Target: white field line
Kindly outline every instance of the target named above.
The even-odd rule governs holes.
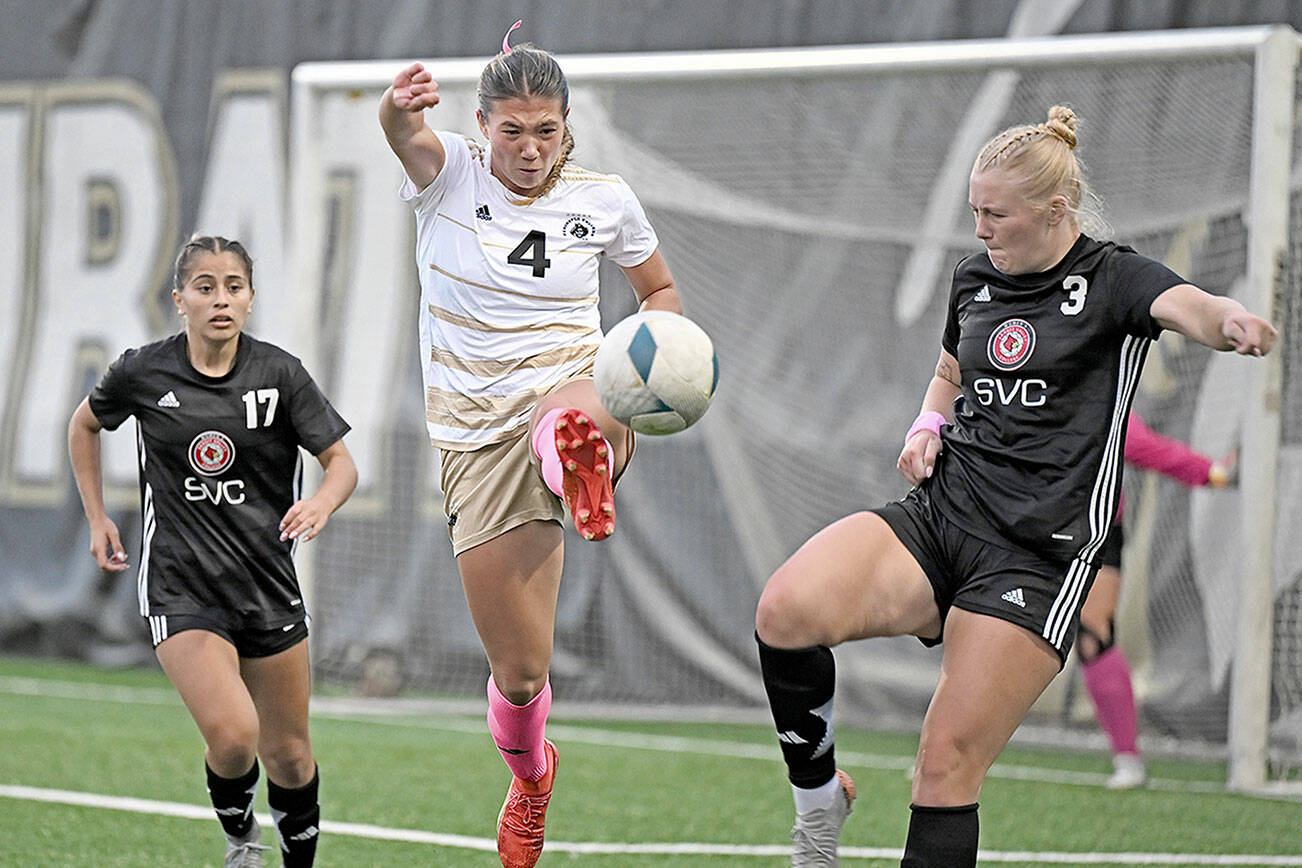
[[[979,860],[987,863],[1010,862],[1055,865],[1277,866],[1302,866],[1302,856],[1147,853],[1132,852],[1094,853],[994,851],[980,851]],[[212,809],[208,806],[22,786],[0,785],[0,797],[40,802],[209,821],[213,820]],[[689,843],[546,842],[545,851],[585,855],[708,855],[778,857],[790,854],[790,846]],[[497,850],[494,839],[326,820],[320,824],[323,834],[369,838],[490,852]],[[895,848],[842,846],[839,853],[842,858],[897,860],[902,854]],[[273,818],[260,813],[257,820],[269,828]]]
[[[548,734],[558,740],[612,747],[780,762],[781,756],[776,746],[721,740],[658,735],[549,723]],[[435,714],[430,716],[429,703],[397,701],[392,704],[344,697],[312,697],[312,717],[481,735],[487,729],[480,712],[476,716]],[[75,700],[182,707],[179,698],[171,689],[104,685],[90,683],[0,676],[0,694],[26,695]],[[1044,783],[1104,787],[1109,775],[997,763],[989,771],[986,777]],[[837,749],[837,760],[848,767],[912,772],[913,759]],[[1150,778],[1147,788],[1182,793],[1226,794],[1225,785],[1212,781],[1192,781]]]

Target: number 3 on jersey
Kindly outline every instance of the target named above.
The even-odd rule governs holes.
[[[534,229],[528,232],[522,241],[507,255],[507,263],[531,267],[533,276],[540,278],[545,276],[545,271],[551,264],[550,259],[546,258],[546,235],[543,231]]]
[[[1069,291],[1068,299],[1060,304],[1060,310],[1063,315],[1074,316],[1080,313],[1085,304],[1088,287],[1086,279],[1078,275],[1070,275],[1063,282],[1063,288]]]

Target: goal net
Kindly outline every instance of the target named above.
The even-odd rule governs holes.
[[[1117,239],[1165,262],[1202,288],[1272,311],[1285,343],[1270,364],[1212,352],[1168,332],[1154,347],[1135,407],[1153,427],[1215,457],[1244,444],[1245,486],[1235,491],[1192,490],[1133,470],[1127,475],[1128,535],[1119,635],[1134,665],[1146,743],[1226,750],[1236,661],[1243,655],[1240,624],[1251,529],[1275,526],[1268,606],[1247,631],[1265,639],[1270,685],[1260,724],[1277,778],[1302,757],[1302,411],[1298,311],[1293,271],[1302,220],[1291,144],[1278,158],[1260,149],[1258,54],[1282,33],[1296,59],[1292,31],[1236,30],[945,44],[559,58],[570,80],[576,164],[625,177],[646,207],[690,315],[714,337],[722,374],[714,408],[697,427],[669,438],[644,438],[620,488],[619,532],[598,546],[568,535],[552,674],[558,704],[653,715],[760,714],[765,705],[752,634],[756,598],[769,574],[810,535],[836,518],[905,494],[894,460],[936,363],[951,267],[978,246],[967,207],[967,176],[979,145],[1006,125],[1044,120],[1049,105],[1068,103],[1082,119],[1080,152]],[[407,689],[480,700],[488,672],[446,538],[435,452],[426,441],[416,339],[417,294],[412,215],[396,196],[402,173],[375,120],[379,97],[403,62],[305,63],[294,71],[293,209],[298,349],[354,429],[348,440],[361,468],[360,489],[317,544],[311,569],[317,675],[378,694]],[[917,726],[936,681],[939,653],[906,636],[838,648],[838,716],[849,725]],[[475,80],[487,59],[428,60],[443,101],[425,117],[433,127],[475,135]],[[1036,708],[1031,722],[1073,742],[1093,727],[1070,667]],[[603,266],[602,317],[607,326],[634,310],[634,296],[616,268]],[[1288,110],[1269,120],[1291,142],[1294,63],[1287,65]],[[1264,398],[1282,373],[1282,400]]]

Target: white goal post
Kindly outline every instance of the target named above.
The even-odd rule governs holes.
[[[1135,641],[1136,681],[1150,731],[1229,756],[1229,786],[1254,793],[1289,787],[1281,778],[1302,766],[1302,598],[1302,412],[1295,252],[1302,242],[1295,134],[1299,36],[1283,26],[793,49],[558,56],[571,85],[577,164],[625,176],[646,206],[691,313],[716,339],[722,375],[714,409],[696,429],[662,441],[640,440],[639,460],[621,489],[621,532],[603,549],[570,545],[558,619],[555,678],[558,700],[755,711],[764,705],[748,626],[763,579],[810,533],[837,516],[900,496],[893,458],[935,359],[950,268],[976,245],[966,207],[966,177],[979,144],[1006,125],[1041,120],[1053,102],[1071,104],[1082,118],[1081,154],[1118,237],[1212,291],[1234,296],[1281,328],[1280,349],[1264,360],[1226,359],[1171,336],[1155,343],[1137,407],[1160,429],[1214,455],[1241,445],[1242,485],[1236,493],[1197,491],[1126,477],[1144,533],[1128,545],[1120,639]],[[355,428],[349,440],[364,475],[356,496],[313,550],[314,654],[324,677],[364,680],[367,661],[383,655],[416,687],[466,694],[485,672],[442,531],[436,455],[424,440],[415,341],[415,287],[411,214],[395,195],[402,176],[375,119],[380,95],[407,60],[305,63],[293,70],[291,109],[292,298],[300,328],[293,345]],[[935,654],[904,638],[839,648],[838,712],[858,724],[916,721],[934,682]],[[474,86],[488,58],[426,59],[443,99],[426,117],[433,126],[474,135]],[[603,319],[632,311],[624,287],[603,272]],[[807,424],[822,425],[832,444],[803,453],[786,432]],[[1069,727],[1075,714],[1066,708],[1041,714]]]

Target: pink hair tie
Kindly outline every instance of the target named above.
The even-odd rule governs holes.
[[[946,420],[942,413],[935,411],[925,411],[920,413],[906,434],[905,444],[917,433],[924,430],[931,431],[939,436],[942,425],[946,424]]]
[[[502,41],[502,54],[509,54],[512,50],[512,49],[509,43],[509,37],[516,29],[522,26],[522,19],[516,21],[508,30]]]

